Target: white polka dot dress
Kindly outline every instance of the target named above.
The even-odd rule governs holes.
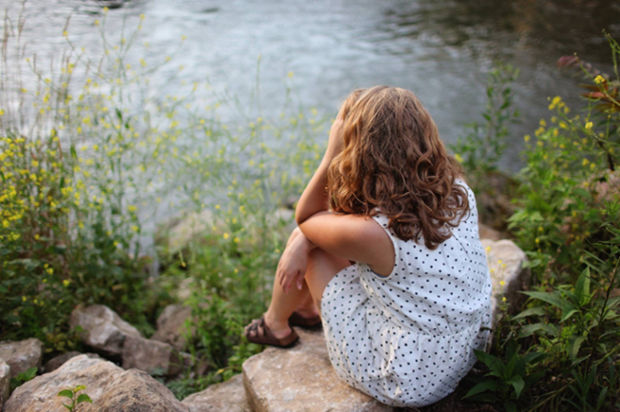
[[[467,187],[471,211],[453,231],[453,235],[434,250],[427,249],[422,242],[402,241],[387,228],[388,220],[383,214],[374,217],[390,236],[395,249],[395,266],[390,275],[383,277],[375,273],[365,264],[354,264],[340,271],[326,286],[321,303],[322,320],[330,359],[339,376],[352,386],[389,405],[418,407],[436,402],[454,391],[458,383],[475,363],[474,349],[483,349],[488,336],[491,319],[491,286],[485,253],[479,240],[475,199],[471,190]]]

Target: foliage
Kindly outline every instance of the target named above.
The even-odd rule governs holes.
[[[78,394],[77,393],[87,388],[83,385],[78,385],[71,389],[66,389],[59,392],[57,396],[69,398],[70,403],[67,404],[63,403],[63,406],[70,411],[73,412],[79,404],[85,402],[92,403],[92,399],[86,393]]]
[[[22,372],[18,374],[10,380],[10,392],[16,388],[26,382],[34,378],[38,370],[37,366],[33,366]]]
[[[519,116],[513,105],[514,93],[510,85],[518,78],[518,69],[508,65],[498,63],[488,74],[486,93],[487,100],[485,109],[482,114],[484,120],[482,123],[476,122],[466,125],[469,132],[465,137],[459,137],[456,144],[451,147],[455,154],[456,159],[461,163],[467,174],[474,182],[478,182],[491,172],[498,171],[498,163],[502,157],[507,146],[506,139],[509,135],[509,125],[517,120]]]
[[[529,390],[540,378],[543,373],[528,373],[527,367],[532,363],[544,357],[543,353],[537,352],[521,353],[521,349],[515,340],[509,340],[506,344],[504,359],[482,351],[475,350],[476,357],[489,369],[486,377],[471,388],[464,397],[492,403],[502,402],[505,411],[517,411],[518,403],[525,389]]]
[[[479,353],[478,357],[488,368],[488,377],[471,389],[470,394],[489,397],[493,395],[519,402],[519,407],[528,410],[613,410],[619,406],[620,381],[616,372],[620,357],[617,343],[620,337],[619,297],[615,296],[619,287],[618,274],[620,246],[620,176],[617,169],[620,140],[620,119],[615,99],[619,82],[616,58],[620,49],[615,41],[610,38],[615,79],[584,69],[587,81],[586,107],[575,115],[558,95],[550,100],[551,119],[542,119],[533,136],[525,135],[525,166],[519,174],[520,188],[515,200],[518,210],[508,219],[519,244],[526,252],[533,275],[531,291],[525,292],[529,299],[523,311],[515,316],[506,316],[500,324],[490,354]],[[519,370],[510,367],[515,359],[525,360]],[[528,398],[519,397],[517,388],[528,392]],[[536,386],[527,383],[542,377]]]

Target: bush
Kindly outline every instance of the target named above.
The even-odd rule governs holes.
[[[620,301],[617,295],[620,248],[620,176],[617,169],[620,140],[620,105],[617,100],[620,81],[616,64],[614,70],[615,79],[584,69],[588,83],[587,106],[575,115],[558,95],[549,101],[552,117],[541,121],[533,136],[526,135],[525,165],[518,177],[521,186],[514,201],[518,210],[509,218],[509,227],[528,256],[533,276],[532,290],[524,293],[530,298],[523,311],[515,316],[505,316],[495,332],[496,337],[490,355],[480,354],[479,359],[489,367],[489,375],[496,378],[481,382],[469,393],[474,398],[483,399],[491,393],[504,398],[506,409],[549,410],[613,410],[618,407],[620,382],[617,371],[619,361],[620,318],[616,312]],[[614,65],[620,48],[613,39],[609,38]],[[518,372],[514,367],[517,360],[521,366]],[[498,375],[494,370],[509,371]]]

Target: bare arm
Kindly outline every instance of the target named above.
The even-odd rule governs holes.
[[[382,227],[373,219],[367,216],[347,214],[337,214],[329,212],[320,212],[305,220],[300,226],[301,232],[311,244],[324,250],[332,255],[344,258],[349,260],[368,264],[375,272],[381,275],[387,275],[391,273],[395,260],[395,251],[391,240]]]
[[[327,170],[333,158],[341,151],[343,146],[342,137],[342,118],[337,118],[332,125],[329,136],[328,147],[320,164],[304,191],[298,203],[296,210],[296,222],[300,224],[316,213],[328,210],[328,195],[326,190],[327,178]]]

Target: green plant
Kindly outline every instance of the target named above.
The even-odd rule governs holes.
[[[26,370],[18,374],[10,380],[10,390],[11,392],[16,388],[20,386],[24,383],[32,379],[36,376],[38,369],[37,367],[31,367]]]
[[[78,385],[71,389],[61,390],[57,396],[65,397],[69,399],[70,403],[67,404],[63,403],[63,406],[72,412],[75,411],[76,407],[81,403],[85,402],[92,403],[92,399],[90,398],[88,394],[84,393],[78,395],[78,393],[86,388],[84,385]]]
[[[506,64],[498,64],[489,72],[488,77],[486,91],[487,100],[485,108],[482,114],[484,120],[482,123],[476,122],[466,125],[469,132],[465,137],[459,137],[456,144],[451,146],[456,158],[463,166],[468,175],[477,182],[490,172],[497,171],[499,162],[507,146],[506,139],[509,135],[509,125],[517,120],[519,116],[513,105],[514,93],[511,86],[518,76],[518,69]]]
[[[542,376],[542,372],[531,372],[531,366],[544,357],[544,353],[532,352],[521,354],[517,341],[511,340],[506,343],[506,348],[503,358],[481,351],[475,350],[476,357],[488,368],[485,378],[473,386],[463,398],[472,398],[481,401],[496,403],[500,401],[506,411],[517,411],[520,399],[524,391],[528,391]]]

